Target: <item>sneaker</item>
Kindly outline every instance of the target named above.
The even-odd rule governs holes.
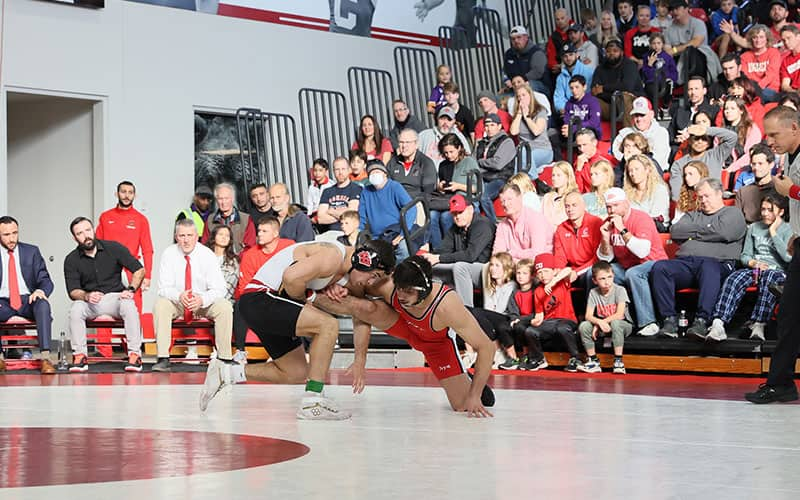
[[[73,357],[73,362],[69,368],[69,372],[75,373],[76,372],[87,372],[89,367],[88,362],[88,357],[84,354],[75,354]]]
[[[686,333],[686,337],[703,342],[706,340],[707,335],[709,327],[705,319],[704,318],[696,317],[693,322],[691,326],[687,329]],[[723,336],[724,334],[724,327],[723,329]]]
[[[659,336],[673,338],[678,338],[678,330],[675,316],[671,316],[664,319],[663,326],[659,329],[658,334]]]
[[[245,350],[238,350],[234,355],[232,359],[233,359],[233,361],[239,364],[247,364],[247,354]]]
[[[509,358],[503,349],[497,349],[494,355],[493,364],[492,369],[498,369],[500,364],[501,364],[508,360]]]
[[[156,372],[171,372],[171,364],[168,358],[159,358],[156,363],[152,366],[151,371]]]
[[[186,362],[187,364],[200,365],[198,350],[196,345],[190,345],[187,349],[185,356]]]
[[[229,365],[230,369],[231,382],[234,384],[239,384],[247,382],[245,371],[247,363],[243,363],[234,362]]]
[[[548,367],[549,366],[545,358],[544,357],[536,361],[530,362],[529,360],[528,365],[528,370],[531,371],[536,371],[544,369]]]
[[[765,331],[766,323],[754,322],[751,327],[751,334],[749,338],[763,342],[765,341]]]
[[[33,358],[33,353],[29,350],[24,350],[22,356],[21,355],[21,360],[26,360],[24,361],[32,360]]]
[[[602,372],[601,365],[600,367],[599,361],[597,361],[590,359],[588,362],[578,365],[577,368],[580,371],[587,373],[598,373]]]
[[[626,372],[625,366],[621,358],[615,358],[613,365],[613,373],[616,374],[625,374]]]
[[[142,360],[140,355],[135,353],[129,353],[129,357],[124,369],[127,372],[142,372]]]
[[[513,358],[509,358],[504,362],[497,366],[501,370],[515,370],[519,369],[520,361]]]
[[[721,319],[715,318],[713,321],[711,326],[708,331],[707,339],[718,342],[725,341],[727,337],[725,329],[724,324]]]
[[[214,358],[208,365],[207,373],[202,391],[201,391],[199,404],[202,412],[205,412],[212,399],[225,387],[231,384],[230,365]]]
[[[463,367],[467,369],[471,368],[474,364],[477,358],[477,352],[466,352],[461,355],[461,359]]]
[[[568,362],[568,363],[564,369],[566,371],[572,373],[576,373],[582,364],[577,358],[573,357],[571,357]]]
[[[765,404],[775,402],[786,402],[793,401],[798,399],[798,394],[797,389],[794,383],[788,386],[771,386],[764,383],[759,386],[757,391],[745,394],[745,399],[756,404]]]
[[[637,333],[639,336],[648,337],[654,336],[659,333],[659,329],[658,325],[654,322],[653,322],[640,329]]]
[[[488,384],[484,386],[481,397],[481,402],[483,406],[488,408],[494,406],[495,402],[495,396],[490,386]]]
[[[303,397],[300,407],[296,414],[297,418],[303,420],[345,420],[351,417],[351,413],[341,410],[334,401],[321,395],[307,396]]]
[[[530,369],[529,366],[529,361],[530,361],[527,355],[526,355],[524,356],[523,356],[519,359],[517,369],[519,370],[526,371]]]

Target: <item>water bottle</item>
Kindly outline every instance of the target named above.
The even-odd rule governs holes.
[[[57,369],[60,371],[64,371],[68,370],[69,366],[67,359],[67,354],[66,339],[65,332],[62,331],[60,334],[60,342],[59,347]]]
[[[684,335],[688,327],[689,323],[687,315],[685,310],[681,310],[680,315],[678,319],[678,327],[679,333],[682,337]]]

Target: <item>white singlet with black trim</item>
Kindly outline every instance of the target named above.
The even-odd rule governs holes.
[[[346,249],[344,245],[335,241],[327,241],[323,242],[313,241],[297,243],[287,247],[280,251],[263,264],[250,281],[245,287],[245,293],[269,290],[276,291],[280,290],[284,271],[295,262],[294,255],[294,250],[301,246],[314,244],[335,246],[340,252],[343,260],[346,255]],[[323,289],[330,284],[334,276],[330,276],[323,278],[317,278],[312,280],[307,284],[307,288],[315,291]]]

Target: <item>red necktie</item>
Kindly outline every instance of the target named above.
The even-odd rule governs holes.
[[[22,304],[19,292],[18,279],[15,261],[15,257],[13,251],[9,251],[8,273],[9,299],[10,307],[16,311],[20,310]]]
[[[189,297],[192,297],[192,286],[191,267],[190,256],[185,254],[186,265],[185,270],[185,291],[189,292]],[[191,322],[193,318],[193,314],[191,310],[185,307],[184,316],[184,320],[187,322]]]

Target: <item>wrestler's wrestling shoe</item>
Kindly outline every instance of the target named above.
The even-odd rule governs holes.
[[[302,399],[300,407],[296,414],[298,419],[307,420],[345,420],[351,417],[350,413],[340,409],[336,402],[321,395],[307,396]]]
[[[213,359],[209,362],[205,381],[200,396],[199,406],[202,412],[205,412],[209,404],[215,396],[227,386],[232,385],[231,372],[231,364],[225,363],[217,359]]]

